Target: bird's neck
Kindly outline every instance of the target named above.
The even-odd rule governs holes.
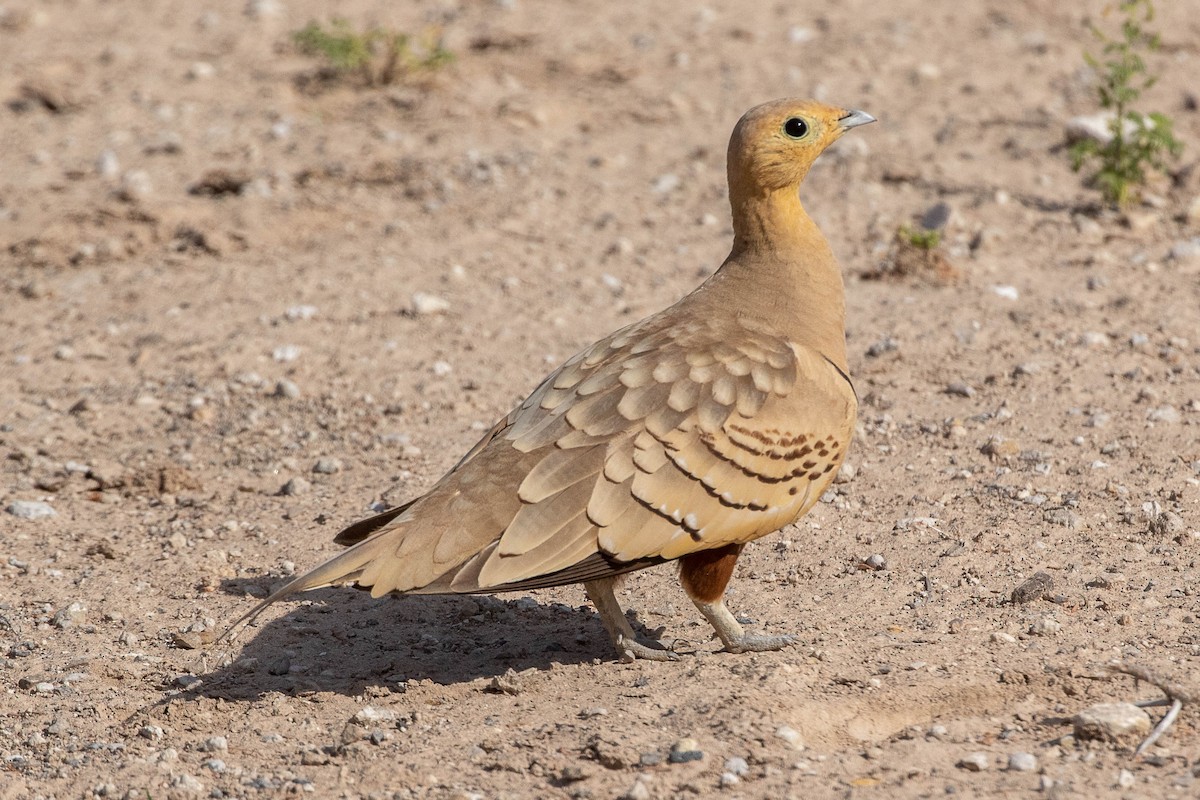
[[[815,347],[842,369],[847,370],[845,342],[845,305],[842,275],[828,242],[804,209],[795,186],[783,189],[730,198],[733,209],[734,243],[730,255],[718,275],[725,274],[723,279],[745,284],[741,289],[757,300],[755,305],[765,322],[795,336],[800,343]]]

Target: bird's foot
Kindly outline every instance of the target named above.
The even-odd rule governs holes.
[[[742,634],[741,636],[725,642],[725,650],[732,653],[777,651],[797,644],[798,638],[792,635],[762,635]]]
[[[621,635],[614,642],[621,661],[625,663],[631,663],[638,659],[663,662],[675,661],[679,660],[679,656],[673,649],[669,649],[656,642],[653,645],[641,642],[633,638]],[[676,643],[672,642],[672,647]]]

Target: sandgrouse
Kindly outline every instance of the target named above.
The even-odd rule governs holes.
[[[427,494],[343,529],[334,541],[349,548],[277,590],[242,619],[297,591],[352,583],[378,597],[390,593],[472,593],[522,590],[582,582],[622,660],[675,660],[675,652],[637,639],[613,593],[621,574],[678,559],[680,583],[730,652],[780,649],[794,642],[790,635],[747,635],[723,602],[724,591],[743,546],[796,520],[818,501],[844,459],[854,428],[857,402],[846,364],[843,279],[830,247],[801,204],[798,188],[817,156],[848,129],[875,121],[868,113],[787,98],[753,108],[736,124],[728,149],[728,177],[734,236],[731,252],[717,273],[673,306],[608,336],[568,360],[497,424]]]

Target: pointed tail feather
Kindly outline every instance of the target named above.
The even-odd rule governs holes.
[[[232,641],[241,627],[252,621],[268,607],[277,601],[299,592],[329,586],[342,585],[354,582],[361,574],[365,566],[379,555],[386,547],[384,540],[390,538],[377,534],[357,544],[280,587],[229,626],[217,641]]]

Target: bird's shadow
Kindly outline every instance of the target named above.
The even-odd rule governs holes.
[[[284,615],[248,626],[233,640],[210,646],[207,659],[221,664],[198,677],[202,680],[181,695],[236,700],[254,699],[270,693],[301,694],[328,692],[356,696],[373,688],[401,692],[408,681],[426,679],[442,685],[462,683],[528,669],[612,659],[614,652],[595,611],[588,605],[571,605],[525,596],[404,596],[373,599],[365,593],[338,588],[313,591],[279,605],[289,607]],[[225,590],[245,597],[243,581],[226,581]]]

